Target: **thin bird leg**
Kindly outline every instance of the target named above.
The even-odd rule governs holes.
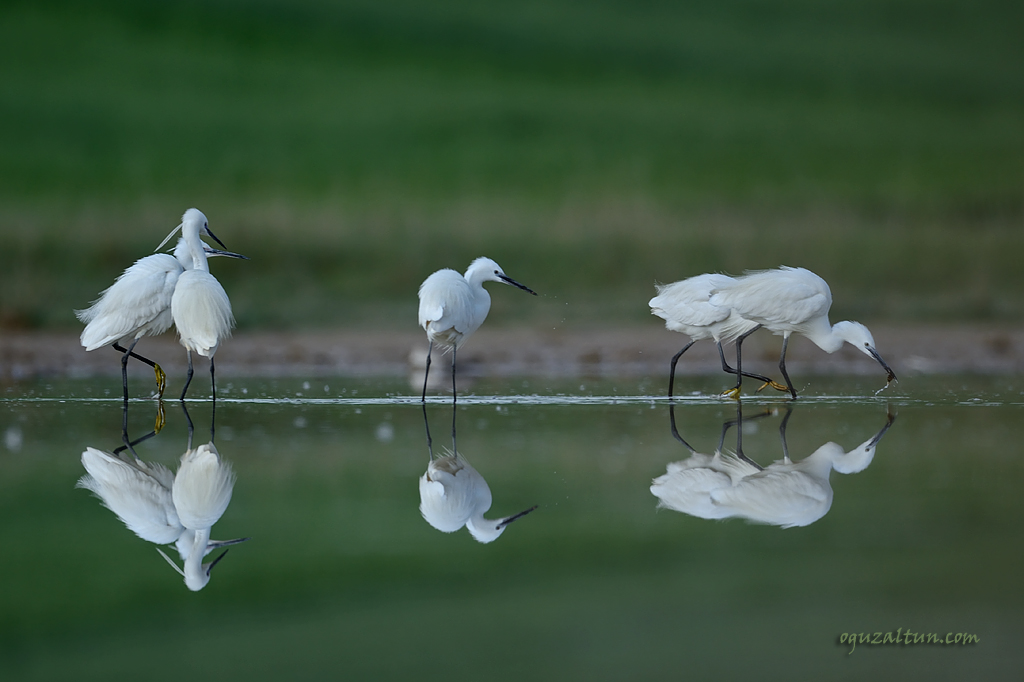
[[[759,329],[759,325],[738,337],[736,341],[736,357],[737,355],[736,367],[734,371],[737,377],[737,383],[733,388],[726,391],[721,395],[737,399],[740,394],[743,374],[742,369],[742,363],[741,346],[745,338]],[[722,354],[723,362],[723,368],[727,366],[724,361],[724,353]],[[719,350],[722,352],[720,346]]]
[[[737,434],[736,439],[737,437],[736,455],[742,460],[756,467],[760,470],[764,470],[761,466],[745,455],[742,445],[742,408],[741,403],[737,397],[737,416],[735,422]]]
[[[434,342],[430,341],[428,346],[428,350],[426,358],[425,373],[424,381],[423,390],[421,398],[421,402],[425,402],[425,396],[427,388],[427,383],[431,361],[431,358],[433,343]]]
[[[193,375],[193,366],[192,361],[191,350],[187,350],[188,367],[187,374],[187,378],[181,394],[180,399],[183,403],[189,385],[192,379]]]
[[[786,413],[780,424],[779,429],[780,438],[784,457],[783,461],[787,463],[791,462],[789,455],[787,438],[786,434],[787,432],[788,422],[792,413],[792,406],[787,406]]]
[[[797,399],[797,394],[786,369],[785,361],[788,344],[789,336],[788,334],[783,337],[783,341],[779,366],[782,374],[786,382],[787,387],[793,399]]]
[[[188,437],[187,446],[187,450],[191,450],[192,446],[194,431],[194,426],[184,401],[182,399],[181,406],[187,422]]]
[[[453,408],[452,423],[452,450],[453,454],[457,454],[456,439],[456,424],[457,408],[455,403],[453,399],[452,410]]]
[[[692,453],[696,453],[696,450],[685,441],[680,435],[677,429],[674,411],[675,403],[669,403],[670,426],[672,435],[677,440]]]
[[[772,386],[778,390],[785,391],[787,388],[767,377],[755,373],[743,372],[742,375],[748,377],[764,382],[762,386],[755,392],[759,392],[768,386]],[[723,348],[721,342],[717,342],[718,349],[723,370],[724,371],[731,374],[737,374],[737,370],[729,366],[725,357]]]
[[[216,402],[215,398],[212,402],[211,413],[210,439],[210,442],[213,443],[215,438],[215,424]]]
[[[431,461],[433,460],[432,447],[432,439],[430,433],[429,427],[429,423],[427,417],[427,412],[425,402],[422,405],[425,428],[429,456]]]
[[[124,403],[127,404],[129,397],[128,393],[127,372],[127,362],[132,350],[138,342],[139,338],[133,340],[128,349],[122,348],[114,343],[115,347],[123,352],[121,362],[122,366],[123,394]]]
[[[124,353],[152,367],[155,373],[157,386],[157,397],[161,398],[166,387],[166,375],[159,364],[131,351],[131,349],[125,349],[120,344],[115,342],[111,347],[118,352]],[[135,343],[133,343],[132,348],[134,347]],[[126,359],[122,361],[126,363]]]
[[[212,389],[212,398],[215,402],[216,398],[215,368],[214,359],[215,358],[211,357],[210,362],[211,383]]]
[[[457,401],[456,380],[456,347],[452,345],[452,376],[453,398],[453,404]]]
[[[676,354],[672,357],[670,367],[670,375],[668,393],[669,398],[673,398],[673,393],[674,377],[678,360],[695,341],[692,340],[687,344]]]

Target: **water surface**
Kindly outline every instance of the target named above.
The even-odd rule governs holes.
[[[1018,378],[966,377],[913,378],[876,396],[877,378],[812,378],[798,402],[761,394],[736,402],[716,397],[720,379],[691,379],[671,410],[660,379],[553,382],[534,379],[480,380],[461,396],[455,413],[459,451],[487,482],[494,501],[486,517],[497,519],[539,505],[490,544],[477,543],[466,529],[440,533],[421,516],[418,482],[429,462],[422,408],[409,384],[391,379],[224,379],[220,399],[189,401],[194,445],[213,439],[238,476],[230,505],[212,531],[217,539],[251,536],[214,567],[208,587],[193,594],[150,544],[136,536],[76,482],[85,472],[79,459],[86,446],[111,451],[122,445],[122,408],[115,380],[9,385],[0,396],[3,575],[0,591],[0,674],[5,679],[178,679],[186,675],[254,679],[317,679],[344,674],[359,679],[651,679],[747,676],[751,679],[861,678],[872,673],[916,679],[1010,678],[1024,668],[1021,581],[1024,384]],[[710,520],[679,512],[652,495],[651,482],[721,449],[727,458],[740,447],[753,466],[768,467],[783,457],[782,424],[789,457],[798,463],[831,441],[845,454],[869,442],[891,421],[871,454],[830,472],[831,503],[789,528],[737,518]],[[167,401],[164,430],[134,447],[139,458],[175,469],[188,444],[187,420],[177,401]],[[973,645],[846,645],[847,634],[908,631],[977,636]],[[436,396],[426,407],[436,457],[451,447],[451,398]],[[132,400],[126,417],[130,439],[152,432],[157,413],[154,400]]]

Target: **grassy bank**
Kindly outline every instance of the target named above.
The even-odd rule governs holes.
[[[551,299],[538,319],[530,301],[495,300],[507,318],[546,323],[621,323],[644,318],[652,283],[715,269],[734,272],[786,263],[810,266],[834,284],[837,314],[873,318],[1021,320],[1024,307],[1024,274],[1014,261],[1021,251],[1024,173],[1024,51],[1016,34],[1022,11],[1012,3],[875,3],[729,2],[678,7],[675,3],[416,3],[236,2],[10,3],[0,13],[0,243],[9,258],[0,280],[0,327],[75,327],[69,309],[83,306],[131,261],[151,251],[188,205],[201,207],[228,246],[254,257],[252,264],[215,262],[244,327],[306,328],[350,324],[404,324],[413,313],[417,283],[438,266],[459,267],[483,252]]]

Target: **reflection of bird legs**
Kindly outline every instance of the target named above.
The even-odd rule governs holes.
[[[429,455],[431,461],[433,461],[432,444],[432,440],[429,429],[429,423],[427,417],[426,405],[424,401],[422,405],[425,428],[427,442]]]
[[[182,400],[180,403],[187,422],[188,433],[187,450],[191,450],[192,446],[194,431],[194,426],[184,401]]]
[[[724,447],[725,436],[729,428],[735,426],[737,430],[737,436],[736,455],[742,460],[752,465],[758,469],[763,470],[761,466],[745,455],[742,444],[742,424],[743,420],[742,409],[742,403],[737,398],[736,410],[737,414],[736,419],[723,422],[718,448],[718,451],[722,451]],[[772,415],[772,410],[766,410],[759,414],[747,419],[758,419]]]
[[[133,357],[150,366],[154,369],[157,387],[157,398],[161,398],[166,387],[166,375],[159,364],[133,352],[133,348],[138,341],[136,338],[127,350],[116,342],[112,344],[112,348],[123,354],[122,361],[122,369],[124,394],[126,401],[128,396],[127,387],[127,360],[129,356]]]

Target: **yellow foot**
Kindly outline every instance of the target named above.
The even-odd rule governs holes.
[[[157,399],[162,399],[166,386],[166,374],[158,364],[155,364],[154,368],[157,386]]]
[[[770,381],[766,382],[759,387],[756,392],[760,393],[764,389],[769,386],[780,392],[787,392],[789,391],[788,387],[784,386],[773,380],[768,380]]]
[[[722,397],[726,397],[734,399],[738,399],[742,390],[738,387],[734,387],[725,391],[721,395]]]
[[[154,428],[154,432],[158,435],[164,427],[166,422],[163,400],[158,398],[158,410]]]

